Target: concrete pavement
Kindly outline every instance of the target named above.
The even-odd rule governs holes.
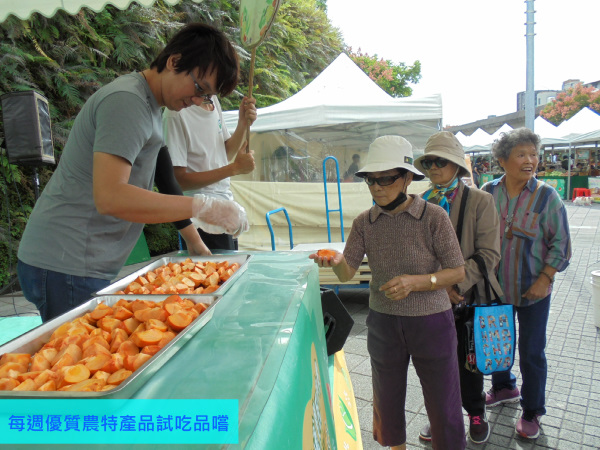
[[[477,445],[468,441],[468,449],[561,449],[600,449],[600,330],[595,327],[592,299],[591,272],[600,269],[600,205],[578,206],[566,201],[574,255],[567,270],[556,277],[547,332],[548,381],[547,386],[547,414],[541,418],[541,435],[533,442],[517,436],[513,427],[522,413],[518,403],[488,409],[488,418],[492,432],[487,443]],[[350,372],[357,404],[364,449],[376,449],[383,448],[372,439],[372,399],[371,372],[366,343],[367,330],[365,323],[368,311],[368,289],[341,289],[339,295],[356,322],[344,347],[347,365]],[[418,440],[418,433],[427,420],[419,379],[411,364],[409,372],[406,406],[407,432],[407,449],[431,448],[431,444]],[[513,373],[520,378],[517,353]],[[490,377],[486,377],[485,390],[491,387]],[[465,413],[465,427],[469,424]]]

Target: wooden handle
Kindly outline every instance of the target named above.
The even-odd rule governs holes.
[[[254,47],[251,53],[251,57],[249,77],[249,83],[248,98],[252,98],[254,69],[256,54],[256,47]],[[248,122],[246,133],[246,152],[249,153],[250,151],[250,125]]]

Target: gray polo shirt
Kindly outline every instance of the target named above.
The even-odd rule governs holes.
[[[82,277],[91,277],[110,280],[116,277],[142,232],[143,224],[130,222],[98,213],[93,200],[93,152],[108,153],[122,157],[132,165],[129,184],[148,190],[152,189],[157,155],[163,143],[161,113],[159,106],[143,77],[138,73],[132,73],[118,78],[92,95],[78,114],[57,168],[36,204],[23,234],[18,253],[19,259],[32,266]]]

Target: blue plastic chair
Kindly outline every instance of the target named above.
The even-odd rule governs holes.
[[[340,217],[341,237],[341,241],[344,242],[344,229],[343,220],[342,203],[341,194],[340,177],[338,160],[333,156],[327,156],[323,161],[323,177],[327,223],[328,240],[331,244],[330,212],[339,212]],[[338,196],[339,209],[329,209],[328,198],[327,184],[326,165],[327,161],[331,159],[335,164],[337,178]]]
[[[275,251],[275,242],[274,231],[271,223],[270,216],[278,212],[283,211],[285,215],[288,225],[290,245],[290,249],[293,249],[293,237],[291,224],[289,216],[285,208],[281,206],[280,208],[270,211],[266,213],[266,219],[270,234],[271,240],[271,246],[273,251]]]

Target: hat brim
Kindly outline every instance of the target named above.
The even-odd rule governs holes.
[[[413,174],[413,180],[417,181],[425,179],[425,175],[419,171],[412,165],[403,163],[398,165],[392,164],[386,162],[384,163],[378,163],[368,164],[361,169],[355,173],[355,176],[362,178],[366,177],[368,173],[385,171],[395,169],[401,169],[409,171]]]
[[[414,163],[415,167],[422,172],[427,173],[428,171],[422,166],[422,162],[426,157],[430,156],[434,156],[442,158],[447,160],[457,165],[461,170],[460,176],[470,176],[471,172],[466,163],[465,158],[460,158],[456,156],[443,151],[433,150],[423,155],[419,156]]]

